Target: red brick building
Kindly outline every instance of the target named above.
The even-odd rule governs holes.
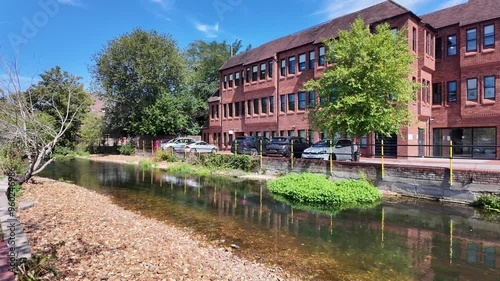
[[[319,102],[315,93],[302,91],[303,83],[312,78],[319,78],[323,70],[329,66],[324,57],[323,39],[337,37],[338,30],[346,30],[358,16],[372,27],[387,21],[393,29],[408,29],[408,42],[410,51],[419,57],[413,64],[414,73],[408,78],[420,82],[425,86],[417,95],[417,102],[408,105],[418,120],[414,125],[407,129],[402,129],[403,138],[396,136],[386,139],[386,153],[401,156],[447,156],[449,149],[442,145],[448,145],[450,140],[454,141],[456,155],[496,158],[499,152],[496,146],[500,139],[500,105],[496,103],[496,76],[500,75],[500,52],[494,50],[499,46],[499,34],[494,27],[500,26],[500,5],[496,5],[496,0],[471,0],[466,3],[419,17],[412,12],[392,1],[387,1],[335,19],[300,32],[280,38],[243,53],[231,57],[220,69],[220,95],[209,99],[209,126],[203,130],[203,140],[220,145],[221,150],[227,148],[235,137],[245,135],[260,135],[270,137],[281,135],[302,135],[314,142],[326,137],[322,133],[311,130],[307,120],[307,108]],[[374,134],[361,138],[362,155],[375,155],[380,153],[380,141]]]

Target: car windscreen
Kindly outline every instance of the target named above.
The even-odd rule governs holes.
[[[281,142],[288,142],[288,138],[273,138],[270,142],[274,143]]]
[[[331,142],[332,144],[334,143],[330,140],[322,140],[320,141],[319,141],[312,146],[315,147],[329,147]]]

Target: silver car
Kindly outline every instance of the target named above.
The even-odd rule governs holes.
[[[332,160],[353,160],[351,149],[351,140],[345,139],[341,139],[336,141],[329,139],[325,139],[316,143],[312,146],[304,150],[302,154],[302,158],[309,159],[315,159],[330,160],[330,155],[332,155]],[[358,151],[357,145],[354,145],[354,159],[357,159]]]
[[[217,153],[218,150],[216,146],[209,144],[203,141],[197,141],[197,142],[189,144],[188,144],[184,147],[185,151],[185,152],[200,153],[210,153],[214,154]]]
[[[191,144],[196,142],[196,140],[191,138],[176,138],[161,146],[163,150],[174,151],[178,151],[182,152],[187,144]]]

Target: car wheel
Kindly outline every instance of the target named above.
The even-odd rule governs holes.
[[[193,147],[190,151],[193,153],[196,153],[198,151],[194,148]]]
[[[211,151],[212,154],[216,154],[217,153],[217,149],[213,148]]]
[[[256,148],[252,148],[251,151],[251,156],[258,156],[258,150]]]

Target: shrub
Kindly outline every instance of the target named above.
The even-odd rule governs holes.
[[[168,162],[179,162],[180,160],[175,154],[174,152],[169,151],[165,151],[161,150],[163,151],[157,151],[154,155],[154,161],[157,162],[165,161]]]
[[[140,159],[139,164],[140,169],[144,170],[148,170],[154,167],[154,163],[151,162],[147,160],[141,160]]]
[[[130,143],[127,143],[118,148],[118,151],[123,155],[134,155],[136,154],[136,150],[135,145],[129,142]]]
[[[318,205],[333,205],[341,207],[346,206],[356,206],[366,204],[372,204],[379,201],[382,197],[378,189],[365,180],[345,180],[333,182],[329,180],[326,176],[305,173],[303,174],[290,174],[286,176],[269,182],[268,189],[274,194],[296,203]]]
[[[209,175],[210,171],[207,169],[194,167],[188,164],[180,164],[182,165],[172,166],[167,168],[167,171],[174,173],[181,174],[195,174],[204,176],[205,175]]]
[[[473,206],[484,209],[493,211],[500,212],[500,197],[496,195],[490,194],[486,194],[482,195],[473,202]]]

